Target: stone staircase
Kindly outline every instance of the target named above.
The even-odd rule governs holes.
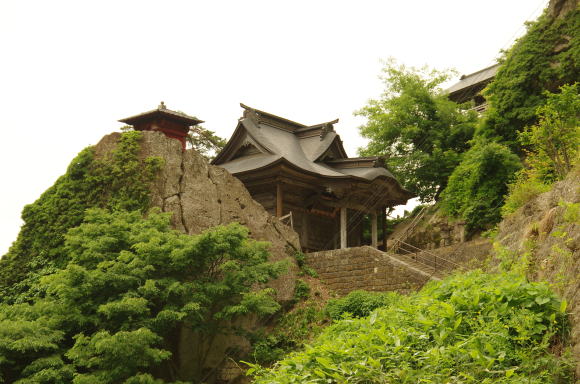
[[[440,280],[455,271],[469,270],[471,261],[483,262],[491,249],[491,244],[486,238],[427,251],[408,245],[399,248],[399,252],[405,253],[384,252],[368,246],[307,253],[306,258],[307,264],[314,269],[329,288],[342,295],[354,290],[410,292],[419,289],[427,282],[431,280]]]
[[[426,276],[431,280],[440,280],[449,274],[449,271],[439,270],[432,266],[424,262],[422,262],[412,255],[406,255],[393,253],[389,252],[384,254],[389,257],[397,260],[401,263],[404,264],[407,268],[417,270],[424,274]]]

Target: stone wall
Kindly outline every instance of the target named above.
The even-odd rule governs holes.
[[[430,278],[429,274],[406,264],[396,258],[369,246],[351,248],[310,253],[306,255],[306,263],[314,269],[329,288],[343,295],[354,290],[383,291],[393,291],[406,292],[417,289],[424,285]]]
[[[449,271],[457,269],[461,267],[468,269],[481,268],[492,253],[492,242],[484,237],[479,239],[438,248],[406,255],[419,262],[426,264],[439,270]]]
[[[408,228],[414,220],[414,217],[410,217],[396,226],[394,232],[388,236],[388,244],[396,239],[401,239],[405,242],[413,246],[423,249],[430,250],[451,245],[460,243],[477,238],[477,234],[472,234],[469,237],[464,222],[449,217],[441,211],[437,205],[428,208],[427,212],[410,234],[405,234]]]

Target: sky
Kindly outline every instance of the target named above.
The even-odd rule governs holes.
[[[323,0],[263,1],[178,1],[118,0],[114,1],[0,0],[0,161],[2,173],[0,195],[0,256],[5,253],[18,234],[22,207],[33,202],[64,173],[68,164],[79,151],[122,126],[117,120],[156,108],[163,100],[169,109],[179,110],[204,120],[204,127],[227,139],[231,135],[242,112],[239,102],[306,124],[314,124],[340,118],[334,128],[341,136],[348,154],[355,157],[357,148],[366,144],[357,131],[364,119],[352,115],[369,100],[381,96],[382,84],[378,77],[384,61],[391,57],[408,66],[428,66],[439,69],[454,68],[461,74],[468,74],[495,63],[501,49],[506,49],[525,32],[524,22],[538,17],[549,0],[499,0],[327,1]]]

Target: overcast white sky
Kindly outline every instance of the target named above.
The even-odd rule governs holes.
[[[18,234],[22,207],[32,202],[62,174],[71,160],[82,148],[95,143],[104,135],[119,129],[118,119],[155,108],[162,99],[170,109],[180,110],[206,121],[204,126],[229,139],[241,114],[240,102],[308,125],[340,118],[336,127],[350,156],[356,155],[356,148],[364,144],[356,129],[363,121],[352,116],[367,100],[380,94],[382,85],[378,78],[382,59],[393,57],[403,64],[419,66],[427,64],[435,68],[455,68],[461,73],[470,73],[494,63],[500,49],[508,47],[524,30],[523,21],[536,19],[548,0],[530,0],[298,1],[156,1],[0,0],[0,157],[2,185],[0,199],[0,255],[4,254]]]

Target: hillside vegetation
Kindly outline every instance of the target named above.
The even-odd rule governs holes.
[[[557,382],[573,383],[572,363],[566,355],[562,355],[562,341],[568,329],[566,317],[566,302],[559,300],[546,284],[529,282],[521,275],[513,273],[487,274],[478,271],[449,278],[442,282],[432,283],[418,293],[407,296],[391,293],[370,316],[353,319],[349,313],[343,313],[344,318],[325,330],[319,338],[302,352],[295,353],[277,363],[271,370],[255,366],[249,371],[256,376],[256,383],[549,383]]]

